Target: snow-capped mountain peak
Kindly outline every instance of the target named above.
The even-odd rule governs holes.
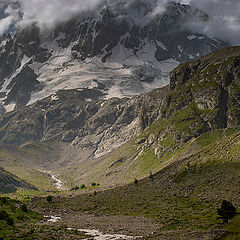
[[[68,21],[59,23],[53,30],[41,31],[36,23],[18,30],[12,39],[3,35],[0,46],[0,99],[4,108],[8,111],[33,103],[38,100],[51,95],[62,89],[78,89],[87,88],[100,90],[102,98],[119,97],[130,97],[168,84],[168,73],[181,62],[191,60],[226,46],[223,42],[213,39],[201,34],[189,32],[182,27],[186,21],[196,16],[207,19],[207,15],[192,7],[173,2],[158,6],[158,1],[133,0],[129,1],[110,1],[97,7],[96,9],[82,13]],[[156,13],[154,9],[157,7],[163,8]]]

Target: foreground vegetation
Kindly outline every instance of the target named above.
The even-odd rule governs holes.
[[[187,148],[189,154],[189,149],[198,146],[198,152],[194,151],[187,157],[185,145],[177,151],[177,158],[167,166],[155,174],[149,172],[149,176],[144,179],[132,179],[132,184],[105,191],[100,191],[69,197],[54,197],[50,204],[46,204],[46,200],[41,198],[33,201],[31,204],[37,210],[41,212],[46,212],[51,210],[59,214],[63,213],[67,205],[69,211],[88,214],[107,215],[144,216],[152,219],[161,226],[161,231],[183,231],[189,233],[195,231],[208,231],[212,229],[225,229],[223,236],[227,235],[226,239],[238,239],[239,235],[240,224],[238,215],[231,220],[227,224],[223,224],[217,211],[224,199],[231,201],[236,208],[240,209],[239,201],[240,199],[239,179],[240,169],[239,152],[240,133],[236,130],[230,130],[223,132],[220,130],[203,135],[192,142]]]

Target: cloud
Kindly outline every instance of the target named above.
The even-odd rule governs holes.
[[[0,0],[0,35],[4,32],[11,32],[13,27],[18,22],[20,22],[20,26],[34,22],[38,22],[41,29],[52,28],[58,22],[68,20],[73,16],[88,10],[93,9],[98,5],[102,5],[107,3],[114,12],[127,12],[130,6],[141,4],[148,4],[152,10],[151,15],[164,13],[166,4],[169,0]],[[174,0],[180,3],[189,4],[198,8],[209,15],[208,21],[202,21],[198,18],[194,18],[185,25],[185,27],[193,32],[197,32],[205,34],[211,37],[217,38],[229,42],[233,45],[240,45],[240,0]]]
[[[23,11],[23,16],[22,23],[28,23],[34,21],[39,23],[40,27],[49,28],[53,27],[56,22],[61,21],[67,20],[73,16],[83,11],[86,11],[96,6],[102,0],[44,0],[20,0],[22,5]]]
[[[187,24],[187,28],[191,29],[193,32],[197,32],[205,34],[211,37],[217,38],[228,42],[233,45],[240,45],[240,4],[239,0],[190,0],[190,4],[200,9],[209,15],[208,21],[201,21],[198,19],[193,20]]]
[[[1,35],[6,32],[9,28],[9,27],[13,22],[13,17],[11,16],[7,16],[9,17],[6,17],[0,20],[0,35]]]
[[[63,0],[19,0],[21,3],[23,11],[23,18],[19,25],[23,26],[33,22],[37,22],[41,29],[52,28],[56,23],[60,21],[64,21],[69,19],[73,16],[86,11],[93,9],[98,5],[102,6],[107,4],[113,12],[118,12],[118,14],[127,10],[134,5],[142,5],[146,4],[150,6],[153,14],[159,13],[163,13],[165,10],[165,4],[170,0],[67,0],[69,1]]]
[[[8,32],[12,33],[14,25],[18,22],[19,22],[21,18],[20,7],[20,6],[17,1],[13,0],[6,0],[1,2],[0,3],[0,35],[1,35],[6,32]]]

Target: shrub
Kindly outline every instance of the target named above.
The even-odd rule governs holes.
[[[6,204],[8,202],[8,198],[6,197],[1,197],[1,200],[2,204]]]
[[[138,181],[135,177],[134,182],[134,184],[137,185],[138,183]]]
[[[46,197],[47,202],[50,202],[48,203],[52,202],[53,199],[52,196],[50,196],[50,195]]]
[[[25,204],[21,206],[21,210],[24,212],[28,212],[28,210]]]
[[[92,182],[91,185],[93,187],[95,187],[97,184],[94,182]]]
[[[229,219],[232,219],[236,214],[236,209],[231,202],[224,200],[222,202],[221,208],[217,209],[217,212],[221,219],[223,219],[223,222],[226,223],[227,223]]]
[[[9,216],[6,220],[6,221],[9,226],[13,226],[14,224],[14,220],[10,217]]]
[[[0,220],[6,220],[9,216],[9,215],[5,210],[1,210],[3,211],[0,211]]]
[[[149,177],[152,182],[154,179],[152,172],[150,170],[150,174]]]
[[[75,186],[74,188],[75,192],[77,190],[79,190],[79,186]]]
[[[83,184],[79,187],[82,189],[86,188],[85,184]]]

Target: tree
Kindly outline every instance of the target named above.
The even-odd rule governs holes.
[[[51,200],[53,200],[51,195],[50,195],[46,197],[47,202],[49,202],[49,203],[53,201]]]
[[[79,187],[81,187],[81,189],[85,189],[86,188],[85,184],[83,184]]]
[[[223,219],[224,224],[225,223],[228,223],[228,220],[233,218],[236,214],[236,209],[231,202],[224,200],[222,202],[221,208],[219,208],[218,207],[217,212],[221,219]]]

